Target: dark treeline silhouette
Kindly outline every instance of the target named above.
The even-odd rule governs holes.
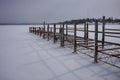
[[[70,20],[62,22],[58,22],[58,24],[62,23],[67,24],[75,24],[73,23],[80,24],[84,24],[82,23],[87,22],[91,24],[95,22],[97,19],[98,21],[98,22],[102,23],[103,19],[102,21],[102,18],[97,18],[99,19],[93,18],[85,18],[87,19],[84,18],[82,19]],[[114,19],[111,17],[107,18],[105,20],[106,23],[113,23],[114,24],[115,23],[120,24],[120,19],[116,19],[118,18]]]

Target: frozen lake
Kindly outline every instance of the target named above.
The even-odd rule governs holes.
[[[48,41],[41,38],[33,34],[29,33],[28,32],[29,27],[33,25],[0,25],[0,80],[89,80],[119,80],[120,78],[120,69],[114,67],[103,63],[101,62],[97,64],[93,63],[93,59],[83,54],[73,54],[71,49],[67,48],[63,48],[58,44],[53,44],[53,41]],[[111,38],[110,41],[112,40]]]

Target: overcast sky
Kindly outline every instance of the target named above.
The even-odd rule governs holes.
[[[42,21],[51,22],[56,22],[68,20],[74,19],[87,18],[95,18],[102,17],[104,15],[108,17],[120,18],[120,0],[0,0],[0,23],[18,23],[31,22],[29,23],[38,22],[44,22]]]

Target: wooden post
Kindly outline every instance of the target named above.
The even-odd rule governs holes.
[[[29,32],[31,32],[31,27],[29,27]]]
[[[60,34],[60,44],[62,47],[62,28],[60,26],[59,30]]]
[[[45,23],[44,21],[43,28],[43,39],[45,39]]]
[[[66,23],[66,41],[68,38],[67,39],[68,36],[68,25]]]
[[[34,29],[32,26],[32,34],[34,30]]]
[[[48,23],[47,30],[47,38],[49,42],[49,25]]]
[[[89,38],[88,40],[89,36],[89,32],[88,27],[88,22],[86,25],[86,41],[88,42]],[[88,43],[86,44],[88,45]]]
[[[103,20],[102,23],[103,21],[102,28],[102,48],[104,48],[105,35],[105,16],[103,16]]]
[[[52,27],[50,27],[50,30],[52,34]]]
[[[35,26],[34,28],[34,35],[35,33]]]
[[[39,35],[39,26],[37,29],[37,35]]]
[[[98,62],[97,57],[98,59],[98,21],[96,19],[95,24],[95,43],[94,50],[95,50],[94,57],[94,62],[97,63]]]
[[[60,28],[62,28],[62,24],[60,22]]]
[[[74,45],[74,52],[76,52],[77,45],[76,42],[76,30],[77,26],[76,28],[76,23],[74,23],[74,43],[73,41]]]
[[[53,43],[57,42],[56,41],[56,24],[54,24],[54,28],[53,35]]]
[[[39,26],[37,30],[37,35],[39,35]]]
[[[86,31],[86,35],[87,41],[89,37],[89,33],[88,24],[87,22]]]
[[[84,24],[84,39],[86,42],[86,21]]]
[[[63,47],[64,45],[64,22],[63,24],[63,32],[62,36],[63,34],[63,40],[62,38],[63,42]]]
[[[39,35],[40,37],[40,32],[41,28],[39,26],[39,33],[38,31]]]
[[[61,34],[62,28],[61,30],[61,25],[60,23],[59,33],[60,41],[61,39]]]
[[[33,29],[33,34],[35,31],[34,30],[34,26]]]
[[[61,29],[61,46],[64,47],[64,23]]]
[[[37,33],[37,29],[36,31],[37,27],[35,27],[35,36]]]
[[[42,34],[42,28],[40,28],[40,38]]]

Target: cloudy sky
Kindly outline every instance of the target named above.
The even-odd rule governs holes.
[[[95,18],[102,17],[104,15],[108,17],[120,18],[120,0],[0,0],[0,23],[26,23],[43,22],[43,21],[50,22],[56,22],[68,20],[74,19],[85,18],[89,17],[90,18]]]

